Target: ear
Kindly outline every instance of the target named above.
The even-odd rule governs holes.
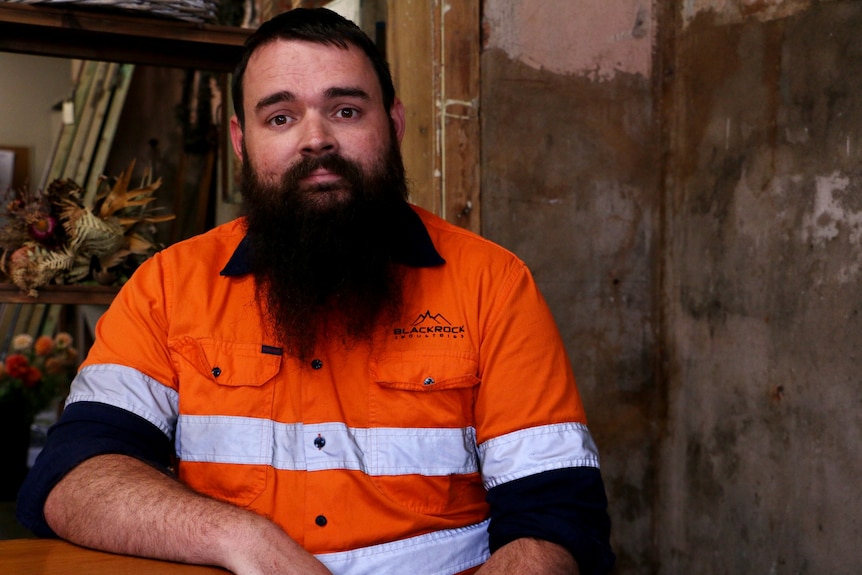
[[[232,145],[234,152],[239,159],[242,160],[243,133],[242,128],[236,116],[235,115],[231,117],[230,124],[230,132]]]
[[[390,116],[393,122],[398,142],[402,142],[406,127],[405,110],[402,102],[396,96],[390,111]]]

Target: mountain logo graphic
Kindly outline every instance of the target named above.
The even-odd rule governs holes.
[[[438,324],[452,325],[442,314],[431,314],[430,310],[426,310],[426,313],[420,314],[417,318],[411,325],[415,326],[423,324],[426,320],[430,320]]]
[[[466,330],[464,325],[455,325],[451,322],[441,313],[432,313],[429,309],[424,312],[419,314],[409,327],[397,327],[393,329],[393,336],[398,339],[431,338],[464,338]]]

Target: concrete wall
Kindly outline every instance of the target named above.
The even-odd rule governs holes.
[[[621,565],[631,565],[638,572],[651,563],[649,553],[657,488],[659,433],[665,416],[662,383],[656,379],[655,268],[655,223],[659,205],[659,155],[651,76],[653,38],[652,8],[648,2],[593,0],[546,2],[484,1],[485,44],[481,64],[482,174],[482,234],[512,249],[528,263],[551,306],[568,347],[590,419],[590,426],[603,454],[602,464],[613,505],[614,537]]]
[[[666,110],[671,134],[666,201],[666,242],[661,252],[666,270],[669,430],[661,464],[662,505],[657,509],[662,573],[861,573],[862,510],[862,436],[859,329],[862,198],[862,3],[854,1],[808,2],[748,2],[747,11],[728,8],[692,10],[678,26],[672,93]]]
[[[599,447],[610,499],[619,573],[705,574],[734,573],[861,573],[862,495],[860,345],[862,206],[862,1],[692,0],[673,2],[626,0],[484,0],[482,68],[482,201],[484,234],[518,252],[533,269],[564,333]]]

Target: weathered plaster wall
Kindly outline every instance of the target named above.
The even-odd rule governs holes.
[[[513,250],[529,264],[557,319],[573,363],[590,418],[590,425],[603,454],[602,465],[613,506],[614,536],[620,561],[634,573],[647,572],[652,523],[659,427],[663,394],[654,378],[655,326],[653,322],[653,219],[659,195],[655,133],[650,81],[652,20],[650,3],[637,1],[519,2],[501,0],[484,2],[485,45],[481,62],[482,174],[483,234]]]
[[[861,460],[862,291],[857,288],[862,270],[862,5],[856,0],[686,0],[678,2],[484,0],[485,45],[482,57],[482,200],[484,233],[514,250],[530,264],[559,322],[577,373],[599,447],[611,505],[619,573],[701,574],[754,573],[862,573]]]
[[[488,31],[488,48],[500,49],[512,60],[557,74],[584,76],[594,80],[608,80],[620,73],[647,76],[651,67],[650,34],[651,24],[651,3],[640,0],[581,0],[577,2],[539,1],[485,0],[483,17]]]
[[[860,322],[862,258],[862,3],[854,1],[762,3],[764,9],[785,6],[787,17],[769,18],[753,13],[741,19],[721,9],[704,10],[687,19],[674,47],[673,88],[668,105],[672,152],[666,197],[668,243],[662,252],[667,276],[667,350],[670,358],[669,433],[661,466],[662,503],[658,509],[662,573],[862,573],[862,515],[862,457]]]
[[[815,4],[835,0],[682,0],[682,19],[686,25],[705,13],[710,13],[710,17],[716,22],[724,24],[741,22],[749,20],[765,21],[787,17],[806,10]]]

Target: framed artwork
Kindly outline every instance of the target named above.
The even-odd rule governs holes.
[[[32,182],[28,182],[30,165],[29,166],[30,149],[26,147],[16,146],[6,146],[0,145],[0,196],[4,195],[10,189],[22,189],[30,186]]]

